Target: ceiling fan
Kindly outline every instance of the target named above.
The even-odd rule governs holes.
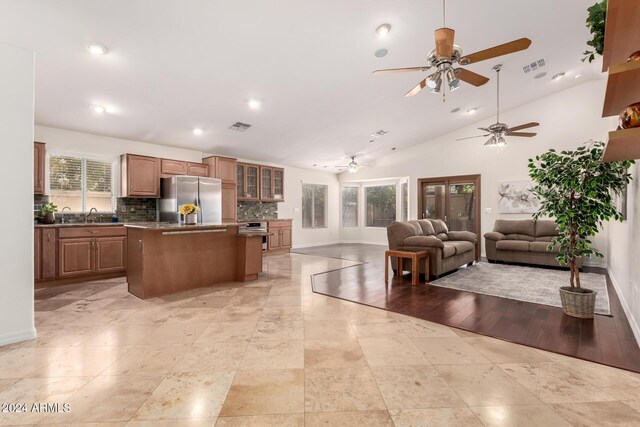
[[[505,136],[526,137],[532,137],[538,134],[531,132],[518,132],[518,131],[540,125],[536,122],[531,122],[510,128],[504,123],[500,123],[499,110],[499,93],[500,83],[499,76],[502,65],[498,64],[492,68],[496,71],[497,79],[497,116],[496,123],[484,128],[477,128],[486,132],[486,134],[470,137],[460,138],[456,140],[462,140],[483,137],[491,136],[489,140],[483,145],[490,146],[502,146],[506,145],[506,141]]]
[[[435,49],[429,52],[426,66],[393,69],[375,70],[374,74],[392,73],[418,71],[423,72],[435,66],[435,71],[420,82],[404,95],[407,97],[415,95],[427,86],[435,93],[439,93],[446,78],[450,92],[460,88],[460,80],[475,86],[481,86],[487,83],[489,79],[481,75],[463,68],[454,68],[454,64],[466,65],[527,49],[532,42],[527,38],[522,38],[467,55],[463,55],[463,51],[459,46],[454,44],[455,31],[445,26],[446,2],[443,0],[443,28],[435,29]]]
[[[351,161],[346,165],[342,165],[334,166],[337,168],[346,169],[351,173],[356,173],[362,167],[368,167],[365,165],[361,165],[356,162],[355,157],[356,156],[352,156],[350,157]]]

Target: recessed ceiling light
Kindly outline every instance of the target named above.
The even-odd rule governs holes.
[[[582,77],[582,74],[576,74],[574,77],[574,79],[578,79]]]
[[[201,135],[203,134],[203,130],[200,128],[194,128],[193,131],[192,131],[194,135]]]
[[[91,107],[90,107],[93,112],[99,114],[105,113],[107,110],[104,106],[98,105],[91,105]]]
[[[565,75],[565,73],[563,72],[557,74],[552,77],[552,80],[555,81],[562,79]]]
[[[537,74],[533,77],[536,79],[540,79],[546,76],[547,74],[547,72],[542,72]]]
[[[374,56],[377,58],[381,58],[385,57],[388,53],[388,49],[384,48],[380,48],[382,49],[379,49],[374,52]]]
[[[392,147],[391,150],[394,151],[396,150],[396,147]]]
[[[248,102],[248,107],[254,110],[260,109],[261,105],[261,101],[256,99],[250,99]]]
[[[472,114],[476,113],[478,109],[477,107],[472,107],[474,108],[471,108],[467,110],[467,114]]]
[[[380,37],[385,37],[391,30],[391,25],[387,23],[384,23],[377,27],[375,31],[379,38]]]
[[[108,49],[106,46],[99,43],[94,42],[90,42],[87,46],[87,48],[91,54],[96,55],[104,55],[108,53]]]
[[[313,166],[316,167],[317,165],[317,163],[314,163]]]
[[[461,108],[457,107],[453,109],[452,108],[451,113],[456,113],[460,111],[460,109]]]

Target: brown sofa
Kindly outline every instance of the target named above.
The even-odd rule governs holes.
[[[486,255],[489,262],[497,261],[552,266],[560,266],[555,258],[558,249],[550,250],[546,249],[554,237],[558,235],[557,224],[551,220],[535,220],[531,219],[519,220],[505,220],[499,219],[495,222],[493,231],[484,234]],[[577,260],[578,267],[582,267],[582,259]]]
[[[405,222],[394,222],[387,227],[389,249],[393,250],[416,251],[429,251],[429,271],[431,276],[438,276],[475,261],[475,248],[478,236],[474,233],[465,231],[448,231],[446,224],[441,220],[424,219]],[[392,266],[395,273],[398,266],[396,260],[392,258]],[[405,260],[405,269],[409,271],[412,262]],[[420,273],[424,274],[424,266],[421,262]]]

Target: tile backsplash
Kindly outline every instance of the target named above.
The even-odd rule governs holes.
[[[117,198],[117,203],[116,214],[120,222],[139,222],[156,221],[156,211],[157,199],[153,198]],[[34,195],[34,217],[39,211],[41,206],[49,202],[49,197],[45,195]],[[80,213],[67,213],[64,215],[66,220],[74,222],[82,222],[84,219],[84,214]],[[100,213],[91,215],[95,217],[97,222],[110,222],[114,213]],[[56,221],[60,222],[62,216],[59,211],[56,215]]]
[[[275,202],[237,202],[237,216],[238,221],[259,220],[266,219],[264,220],[277,219],[278,215],[278,204]]]

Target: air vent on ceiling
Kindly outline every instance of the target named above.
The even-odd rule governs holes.
[[[384,136],[389,133],[389,131],[382,129],[371,134],[371,137],[376,138],[378,138]]]
[[[243,132],[250,128],[251,126],[252,125],[240,122],[237,122],[235,123],[229,127],[229,129],[240,132]]]
[[[536,71],[541,68],[545,67],[546,63],[545,59],[543,58],[542,58],[527,65],[523,67],[523,70],[525,74]]]

